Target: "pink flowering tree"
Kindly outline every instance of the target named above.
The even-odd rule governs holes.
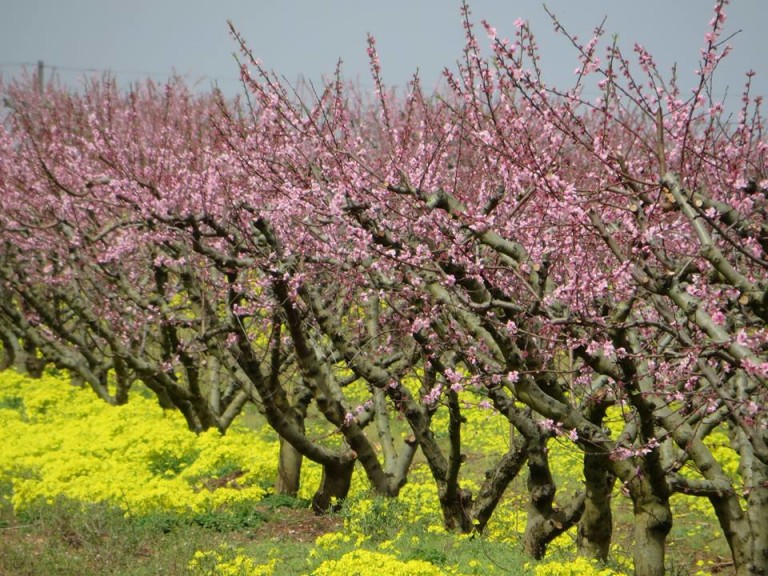
[[[451,295],[439,286],[444,275],[429,240],[425,241],[435,223],[423,215],[422,206],[386,180],[400,181],[406,174],[392,162],[408,161],[444,178],[445,166],[431,155],[444,137],[430,127],[454,120],[451,105],[433,105],[421,93],[416,82],[402,105],[381,84],[373,40],[370,50],[378,101],[362,108],[338,79],[326,86],[321,96],[309,101],[281,86],[249,53],[238,36],[251,68],[243,68],[244,80],[252,94],[258,116],[253,129],[232,140],[233,149],[245,150],[256,133],[280,134],[283,145],[276,153],[242,153],[250,177],[270,192],[274,202],[258,212],[257,228],[280,258],[278,269],[295,287],[285,294],[291,306],[315,320],[317,329],[348,368],[372,389],[374,408],[387,398],[391,408],[404,415],[435,479],[446,527],[466,531],[483,529],[508,484],[529,460],[533,474],[532,502],[526,546],[536,556],[543,555],[547,542],[576,523],[584,502],[582,494],[562,510],[554,506],[555,488],[546,458],[546,439],[553,433],[536,425],[532,416],[516,408],[511,397],[500,395],[495,400],[521,434],[521,440],[491,468],[477,498],[461,486],[460,475],[464,459],[461,446],[462,411],[458,398],[467,371],[475,368],[455,346],[477,355],[477,331],[466,331],[450,311]],[[443,403],[449,411],[448,449],[438,442],[430,419]],[[340,302],[352,302],[367,310],[365,318],[336,313]],[[335,271],[336,291],[330,298],[317,290],[329,270]],[[433,350],[432,331],[437,329],[454,342],[452,348]],[[413,391],[401,368],[415,365],[421,385]],[[348,435],[358,423],[358,418],[346,418],[342,433]],[[465,153],[475,176],[474,150]],[[478,400],[490,404],[484,390]]]
[[[765,419],[764,262],[765,143],[761,138],[762,120],[747,87],[737,124],[726,124],[723,105],[709,97],[713,73],[729,49],[721,42],[725,3],[718,3],[703,50],[698,86],[691,96],[681,95],[674,78],[665,80],[644,48],[635,46],[641,73],[633,76],[629,59],[614,43],[598,54],[600,29],[587,45],[571,39],[581,62],[576,85],[568,91],[547,87],[541,79],[533,36],[521,21],[514,42],[504,41],[488,25],[494,55],[492,66],[482,58],[468,18],[466,55],[457,73],[446,72],[447,93],[434,100],[423,96],[416,80],[401,101],[384,88],[373,40],[369,52],[379,105],[363,137],[348,129],[340,102],[315,119],[306,116],[257,65],[261,79],[248,78],[251,90],[301,134],[302,147],[315,145],[321,154],[292,173],[307,174],[300,184],[284,173],[276,187],[296,202],[284,209],[310,233],[301,239],[328,262],[340,261],[350,279],[399,303],[399,333],[412,336],[421,348],[425,369],[439,375],[422,400],[452,404],[451,393],[472,387],[505,413],[518,401],[529,407],[539,428],[568,437],[584,451],[586,492],[579,533],[584,550],[604,556],[610,536],[609,494],[615,477],[634,503],[637,573],[663,574],[665,541],[673,520],[668,500],[674,491],[710,499],[741,573],[758,573],[765,568]],[[323,320],[323,306],[304,282],[297,291],[348,365],[383,389],[391,379],[385,371],[378,380],[358,349],[350,346],[343,327]],[[423,443],[445,507],[470,508],[471,497],[455,485],[457,460],[445,476]],[[531,509],[547,519],[555,485],[530,461]],[[706,440],[715,431],[725,431],[740,462],[739,476],[729,477]],[[625,425],[619,436],[609,434],[602,421],[610,405],[623,408]],[[585,100],[581,90],[593,81],[602,92],[596,100]],[[397,382],[388,393],[397,400]],[[294,156],[285,166],[303,162]],[[344,230],[335,237],[328,227]]]
[[[614,44],[598,57],[597,38],[584,45],[572,40],[582,62],[576,87],[566,91],[546,87],[540,79],[532,35],[522,22],[514,42],[502,41],[489,26],[495,67],[483,61],[469,25],[465,62],[457,74],[447,74],[454,115],[450,121],[424,123],[437,132],[429,145],[389,164],[390,173],[377,174],[388,201],[417,209],[408,228],[377,221],[392,237],[385,241],[394,247],[405,229],[423,242],[398,241],[415,247],[407,259],[414,270],[434,270],[433,283],[424,283],[435,305],[450,306],[457,329],[439,340],[441,348],[460,341],[467,373],[481,373],[492,397],[496,387],[540,413],[549,428],[571,437],[584,451],[588,496],[579,534],[588,542],[605,516],[605,488],[616,475],[633,501],[636,520],[636,571],[663,574],[664,539],[672,523],[668,496],[675,491],[709,498],[719,518],[740,573],[765,571],[766,468],[765,371],[765,311],[764,208],[767,183],[761,118],[747,86],[736,125],[725,124],[723,106],[708,96],[714,70],[729,49],[719,41],[724,22],[723,3],[718,3],[703,52],[698,87],[690,97],[681,96],[673,79],[666,83],[643,48],[635,47],[645,79],[632,77],[628,60]],[[728,477],[705,440],[716,429],[725,430],[740,458],[739,477]],[[626,426],[618,439],[607,436],[599,420],[609,403],[626,409]],[[595,101],[584,100],[580,89],[594,76],[603,94]],[[679,473],[685,464],[696,470],[697,477]],[[397,204],[384,212],[406,212]]]
[[[341,390],[358,378],[340,374],[341,366],[294,302],[296,286],[291,269],[277,270],[291,264],[270,224],[252,208],[265,202],[274,211],[279,205],[266,180],[250,172],[262,159],[241,162],[238,137],[253,126],[241,121],[243,110],[216,97],[195,97],[176,81],[159,90],[150,83],[123,95],[109,82],[93,82],[80,97],[52,87],[41,97],[28,85],[7,87],[10,112],[2,140],[7,161],[2,168],[4,258],[1,273],[3,292],[2,320],[10,343],[17,337],[36,346],[46,361],[70,370],[110,403],[126,401],[129,386],[138,378],[157,395],[162,407],[180,409],[192,430],[226,429],[247,402],[255,402],[284,441],[277,490],[296,493],[302,455],[323,464],[326,474],[313,504],[322,511],[348,490],[354,463],[360,460],[378,491],[395,495],[402,485],[417,445],[409,435],[397,451],[394,439],[382,465],[364,431],[376,412],[379,434],[386,433],[387,413],[365,408],[353,426],[348,417],[352,409]],[[312,441],[304,432],[304,418],[312,401],[332,427],[328,442]],[[254,131],[280,154],[291,150],[266,121]],[[383,360],[383,365],[400,374],[411,362],[401,354]],[[330,287],[332,278],[320,268],[317,280]],[[352,319],[349,302],[340,312]]]

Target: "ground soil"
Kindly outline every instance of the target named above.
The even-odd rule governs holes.
[[[291,540],[302,543],[311,543],[319,536],[339,529],[344,524],[342,519],[338,514],[326,515],[317,515],[309,509],[277,508],[266,513],[268,520],[261,526],[251,531],[249,537],[255,540],[259,539],[272,538]]]

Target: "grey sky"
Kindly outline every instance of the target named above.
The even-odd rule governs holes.
[[[238,92],[237,69],[232,54],[236,47],[227,30],[226,19],[231,19],[243,34],[258,58],[293,82],[299,76],[316,78],[332,72],[338,58],[343,59],[346,77],[370,85],[365,41],[367,31],[376,36],[386,82],[402,86],[418,67],[426,88],[434,87],[444,66],[452,66],[461,55],[463,40],[458,0],[305,0],[0,0],[0,72],[6,77],[18,74],[22,65],[45,60],[48,75],[55,69],[62,80],[74,85],[88,71],[112,70],[124,84],[150,74],[161,80],[174,70],[206,89],[214,81],[229,94]],[[607,32],[619,34],[619,42],[628,53],[635,41],[645,44],[665,70],[675,61],[679,62],[679,76],[690,85],[715,0],[549,0],[547,4],[568,30],[585,40],[605,15]],[[734,0],[728,8],[727,32],[743,31],[730,41],[735,50],[720,74],[716,92],[721,92],[729,85],[731,106],[739,97],[746,69],[756,70],[755,92],[768,96],[768,2],[764,0]],[[540,1],[473,1],[472,8],[474,20],[487,19],[503,37],[512,37],[516,17],[530,20],[542,51],[542,64],[549,81],[570,87],[577,62],[574,52],[555,34]]]

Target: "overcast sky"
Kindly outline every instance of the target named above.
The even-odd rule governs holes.
[[[417,68],[428,90],[437,85],[442,67],[453,66],[461,54],[463,39],[458,0],[22,0],[0,0],[0,72],[5,78],[19,73],[23,64],[31,69],[39,59],[46,63],[46,75],[55,74],[72,86],[87,73],[110,70],[125,84],[143,76],[164,79],[174,70],[205,90],[215,82],[230,95],[240,90],[233,53],[237,47],[228,32],[227,19],[232,20],[264,64],[294,82],[300,76],[315,79],[332,72],[339,57],[343,60],[346,77],[370,86],[366,53],[366,32],[376,36],[386,83],[402,86]],[[665,70],[678,61],[680,78],[692,87],[699,54],[715,0],[549,0],[547,4],[568,30],[586,40],[605,15],[607,31],[618,34],[619,43],[628,51],[638,41],[651,51]],[[727,32],[742,31],[729,42],[735,47],[719,77],[716,92],[730,86],[730,103],[738,99],[747,69],[756,70],[755,92],[768,96],[768,0],[732,0],[728,10]],[[556,35],[540,1],[492,1],[472,1],[473,19],[487,19],[503,37],[512,37],[516,18],[528,19],[537,35],[547,80],[562,86],[571,86],[576,60],[574,52]]]

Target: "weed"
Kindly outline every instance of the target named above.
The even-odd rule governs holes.
[[[236,502],[225,508],[213,511],[193,514],[191,517],[192,522],[202,527],[213,531],[220,532],[245,531],[259,526],[265,522],[266,517],[250,504],[241,502]]]
[[[442,550],[431,547],[416,547],[407,551],[404,556],[404,560],[423,560],[439,566],[447,565],[448,559],[448,555]]]

